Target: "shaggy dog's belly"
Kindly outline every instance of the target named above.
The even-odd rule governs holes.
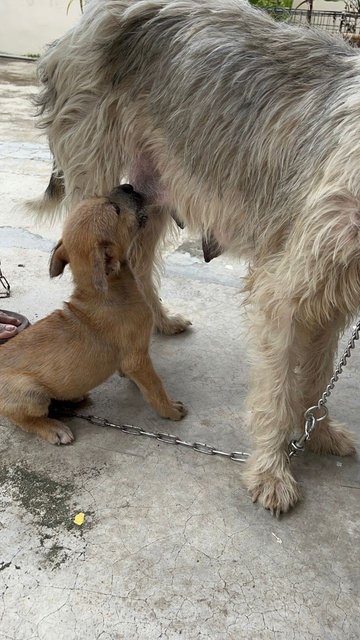
[[[169,192],[161,182],[161,176],[157,169],[155,164],[150,155],[142,154],[144,155],[136,155],[136,159],[130,163],[129,174],[129,181],[134,187],[138,191],[144,195],[148,205],[169,207],[173,206]]]
[[[172,196],[171,191],[164,185],[159,171],[152,157],[148,154],[136,154],[136,159],[130,162],[129,177],[130,184],[133,184],[136,190],[144,195],[147,205],[149,206],[168,210],[179,226],[184,226],[187,213],[177,209],[175,200]],[[208,262],[230,248],[231,246],[231,236],[227,235],[223,230],[214,227],[206,231],[208,232],[203,235],[203,250],[205,261]]]

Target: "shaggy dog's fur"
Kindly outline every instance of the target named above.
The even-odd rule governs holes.
[[[67,204],[94,190],[103,193],[123,175],[145,194],[154,207],[153,221],[167,220],[173,210],[190,228],[212,233],[220,247],[249,260],[251,268],[248,281],[253,369],[249,406],[254,449],[243,476],[253,497],[275,512],[286,511],[300,496],[285,452],[290,432],[301,428],[304,409],[318,400],[330,375],[338,337],[360,306],[360,54],[345,42],[320,31],[277,23],[242,0],[89,0],[82,20],[43,55],[39,68],[44,87],[38,101],[42,114],[40,123],[48,135],[57,170],[63,172]],[[342,427],[327,419],[318,427],[309,444],[313,451],[340,454],[354,453],[352,436]],[[148,253],[147,271],[153,258],[153,248]],[[156,297],[149,284],[149,295]]]
[[[153,315],[138,287],[127,262],[128,250],[143,221],[142,198],[127,185],[113,190],[109,197],[93,198],[80,203],[67,219],[62,238],[55,249],[50,264],[50,276],[55,277],[62,273],[66,265],[70,264],[76,288],[63,310],[57,310],[7,342],[0,350],[0,412],[24,430],[32,432],[54,444],[68,444],[74,439],[68,426],[47,416],[51,400],[75,401],[119,370],[136,383],[147,401],[162,417],[177,420],[186,415],[182,403],[170,399],[153,367],[149,354],[149,345],[153,324]]]

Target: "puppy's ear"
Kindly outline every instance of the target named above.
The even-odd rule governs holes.
[[[49,272],[51,278],[58,276],[63,273],[65,266],[69,263],[69,259],[65,248],[61,239],[57,244],[52,253],[50,261]]]
[[[95,289],[106,294],[108,287],[107,276],[113,273],[119,273],[120,269],[120,262],[117,253],[115,244],[98,244],[93,251],[93,282]]]

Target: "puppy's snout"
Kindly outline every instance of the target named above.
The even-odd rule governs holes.
[[[129,184],[122,184],[113,189],[109,197],[111,201],[115,202],[119,207],[126,202],[131,206],[137,211],[142,207],[144,203],[144,199],[142,195],[134,190],[133,186]]]
[[[132,194],[134,192],[134,188],[129,184],[122,184],[124,185],[120,185],[119,189],[128,194]]]
[[[132,185],[128,184],[122,184],[116,187],[112,190],[112,194],[117,193],[120,195],[121,195],[121,193],[131,194],[134,193],[134,189]]]

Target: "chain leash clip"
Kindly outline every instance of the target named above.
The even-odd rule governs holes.
[[[305,420],[304,431],[300,438],[291,440],[289,444],[288,457],[290,458],[304,452],[306,443],[310,438],[312,433],[316,426],[317,420],[314,414],[310,413]],[[305,414],[307,414],[309,410],[306,411]]]

